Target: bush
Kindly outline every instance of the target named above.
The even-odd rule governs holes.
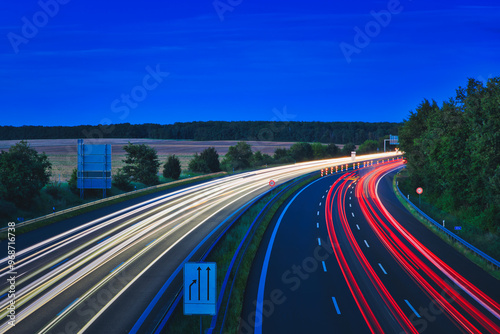
[[[113,178],[112,182],[114,186],[122,190],[127,191],[131,190],[132,188],[130,177],[121,169],[118,169],[117,172]]]
[[[164,165],[163,176],[166,178],[170,178],[175,180],[179,179],[181,172],[181,167],[179,159],[174,155],[170,155],[172,156],[169,156],[165,164]]]
[[[79,190],[78,191],[77,184],[77,168],[74,168],[71,175],[69,180],[68,181],[69,190],[75,194],[77,194]]]
[[[205,160],[203,160],[201,156],[196,153],[195,153],[194,157],[190,161],[188,165],[188,169],[193,172],[204,173],[209,173],[210,169],[208,165]]]
[[[215,173],[213,172],[218,172],[220,171],[220,167],[219,156],[217,152],[214,147],[209,147],[201,152],[200,157],[206,164],[210,172]]]
[[[256,167],[265,165],[269,164],[273,162],[273,158],[267,154],[263,154],[259,151],[258,151],[254,153],[252,157],[252,163],[251,161],[252,166]]]
[[[291,146],[290,150],[290,154],[291,156],[296,162],[307,161],[313,160],[313,150],[311,144],[307,143],[296,143]]]
[[[60,184],[56,182],[51,182],[46,186],[45,191],[45,192],[53,198],[55,199],[59,199],[62,197]]]
[[[341,151],[341,155],[344,156],[351,156],[351,152],[356,150],[356,148],[354,144],[352,143],[348,143],[346,144],[345,144]]]
[[[362,154],[373,153],[377,152],[378,146],[378,141],[374,140],[366,140],[365,142],[360,145],[357,151],[358,154]]]
[[[331,143],[327,146],[326,151],[327,155],[331,157],[334,157],[339,155],[340,154],[340,150],[338,146],[332,143]]]
[[[225,156],[223,162],[226,167],[233,168],[234,170],[247,168],[250,166],[251,160],[253,154],[251,148],[249,144],[245,142],[239,142],[234,146],[230,146],[228,152]]]
[[[273,158],[278,161],[279,161],[289,156],[289,151],[285,148],[277,148],[275,151]]]

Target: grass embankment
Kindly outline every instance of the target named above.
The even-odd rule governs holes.
[[[470,227],[465,223],[453,215],[445,212],[435,207],[431,204],[422,196],[420,205],[420,209],[436,221],[441,222],[445,219],[445,226],[453,232],[454,226],[462,226],[462,230],[457,233],[458,236],[475,246],[494,258],[499,259],[498,255],[500,251],[500,243],[498,235],[482,232]],[[410,193],[410,199],[418,208],[418,195],[407,191],[405,181],[407,177],[407,170],[401,170],[393,180],[393,185],[394,191],[398,199],[412,215],[443,240],[495,278],[500,280],[500,268],[496,267],[460,243],[455,241],[420,214],[401,196],[396,186],[396,182],[399,181],[398,186],[404,194]]]
[[[233,290],[229,302],[228,312],[223,333],[237,333],[243,305],[246,285],[252,264],[265,232],[276,213],[284,202],[295,192],[318,177],[318,174],[305,179],[283,193],[279,197],[267,210],[254,227],[255,233],[243,255],[239,269],[235,277],[231,274],[230,279],[235,279]],[[208,256],[205,262],[217,262],[217,287],[219,293],[230,263],[238,246],[254,220],[260,212],[276,193],[280,191],[284,186],[280,186],[256,203],[240,217],[221,239]],[[200,316],[184,316],[180,302],[167,325],[166,332],[171,333],[200,333]],[[225,295],[221,307],[217,325],[219,326],[228,301]],[[204,331],[209,328],[212,316],[202,316],[203,326]],[[226,288],[230,289],[231,281]]]
[[[226,173],[220,173],[184,179],[173,182],[168,182],[151,189],[140,189],[145,187],[140,185],[137,190],[126,193],[122,191],[116,191],[111,193],[114,195],[125,194],[124,196],[116,198],[111,197],[102,202],[92,203],[92,200],[85,201],[73,202],[75,205],[71,205],[69,204],[57,210],[62,210],[70,208],[77,204],[88,204],[90,205],[65,213],[60,213],[56,212],[54,215],[28,225],[16,227],[16,234],[20,234],[67,219],[92,211],[115,204],[142,196],[166,190],[177,187],[188,185],[192,183],[204,181],[219,177]],[[51,196],[43,192],[39,201],[46,201],[45,196]],[[60,196],[68,196],[62,198],[70,198],[70,196],[76,196],[67,189],[67,190],[68,194]],[[6,232],[2,232],[0,235],[0,240],[6,239]],[[93,198],[94,202],[98,198]],[[8,222],[5,222],[4,226],[6,226]],[[63,186],[67,188],[67,184]]]

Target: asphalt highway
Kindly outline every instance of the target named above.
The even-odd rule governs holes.
[[[296,195],[281,212],[267,232],[251,272],[250,283],[247,288],[240,333],[425,333],[498,333],[500,328],[500,292],[497,281],[427,229],[408,212],[396,198],[392,189],[392,177],[402,163],[390,162],[323,178],[309,185]]]
[[[78,218],[79,224],[62,222],[17,237],[15,269],[15,298],[8,297],[10,272],[6,257],[0,260],[0,309],[1,317],[0,332],[25,333],[148,333],[160,320],[182,286],[182,265],[188,261],[197,261],[216,238],[230,218],[256,197],[269,189],[269,180],[274,180],[278,185],[299,176],[328,167],[352,163],[350,157],[298,164],[238,174],[199,184],[133,203],[99,217],[89,214]],[[15,301],[15,326],[10,325],[7,315],[13,313],[7,308]],[[394,158],[392,153],[367,156],[367,160]],[[1,248],[8,249],[5,241],[0,244]]]

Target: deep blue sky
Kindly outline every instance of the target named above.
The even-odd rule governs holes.
[[[482,80],[500,75],[500,4],[496,1],[470,0],[439,1],[421,0],[400,0],[399,12],[391,15],[390,22],[373,33],[369,41],[363,41],[348,63],[341,49],[341,42],[355,46],[356,28],[377,27],[370,12],[385,10],[392,1],[340,1],[314,0],[302,1],[220,0],[222,4],[235,3],[220,19],[213,5],[213,0],[146,0],[140,1],[64,0],[53,17],[43,14],[38,0],[3,1],[0,5],[0,75],[1,125],[68,125],[110,123],[166,123],[201,120],[277,120],[276,109],[282,115],[286,105],[286,120],[313,121],[402,121],[425,97],[442,102],[455,94],[455,89],[470,77]],[[170,73],[157,84],[152,78],[145,83],[150,90],[145,90],[143,80],[148,73],[147,67]],[[25,18],[32,23],[34,16],[40,26],[37,33],[23,27]],[[122,95],[132,93],[141,101],[120,101]],[[41,0],[42,3],[53,3],[57,0]]]

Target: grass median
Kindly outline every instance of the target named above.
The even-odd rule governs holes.
[[[500,280],[500,269],[493,265],[488,261],[460,243],[455,241],[426,218],[423,216],[409,204],[405,198],[403,198],[397,188],[397,184],[398,178],[401,179],[401,173],[406,173],[406,171],[402,171],[393,178],[393,189],[398,199],[405,208],[418,220],[425,226],[444,241],[450,245],[456,250],[465,256],[471,261],[480,267],[498,280]],[[459,236],[465,240],[467,236]]]
[[[234,287],[229,301],[226,296],[222,302],[217,326],[219,326],[228,302],[229,304],[223,333],[237,333],[238,331],[248,277],[255,257],[265,232],[276,213],[284,202],[298,190],[319,177],[317,174],[306,178],[280,195],[278,199],[271,205],[255,226],[255,233],[243,255],[239,269],[234,277],[230,277],[234,282]],[[219,290],[226,275],[229,265],[236,250],[255,218],[271,199],[277,193],[282,189],[281,185],[261,199],[242,215],[220,240],[209,255],[206,262],[217,262],[217,286]],[[166,332],[179,333],[200,333],[200,316],[183,316],[182,305],[178,305],[167,325]],[[212,316],[202,316],[202,325],[204,330],[209,328]]]

